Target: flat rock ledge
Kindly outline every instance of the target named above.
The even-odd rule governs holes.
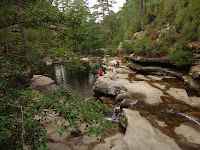
[[[181,149],[174,140],[167,136],[163,134],[160,130],[156,129],[150,124],[148,120],[147,120],[141,116],[140,115],[138,111],[134,111],[129,109],[123,109],[124,112],[127,118],[128,124],[124,137],[114,142],[114,144],[111,150],[162,150],[160,149],[167,150],[181,150]]]
[[[156,105],[162,102],[161,97],[162,95],[163,97],[162,91],[161,91],[158,89],[149,85],[146,81],[134,81],[130,82],[128,79],[128,75],[130,74],[122,74],[120,70],[120,73],[116,73],[109,71],[108,70],[106,75],[98,77],[93,87],[94,89],[95,94],[100,97],[103,95],[105,95],[115,97],[121,93],[127,92],[134,93],[132,94],[136,93],[137,95],[141,95],[143,101],[147,103],[152,105]]]

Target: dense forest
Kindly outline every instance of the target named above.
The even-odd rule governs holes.
[[[70,61],[73,66],[78,67],[82,67],[76,56],[82,55],[89,56],[101,56],[108,55],[121,57],[126,54],[133,54],[146,57],[163,57],[167,58],[175,65],[179,67],[193,63],[195,59],[194,53],[199,49],[190,45],[200,42],[200,9],[199,0],[127,0],[121,10],[116,13],[112,11],[114,0],[98,0],[98,4],[93,5],[93,12],[91,12],[86,0],[1,0],[0,5],[0,83],[0,147],[10,149],[24,148],[25,146],[29,146],[33,149],[49,149],[45,146],[47,134],[39,120],[33,120],[34,116],[40,114],[45,116],[43,110],[47,108],[53,109],[66,119],[71,124],[68,126],[61,126],[59,132],[62,136],[62,133],[76,130],[84,122],[88,124],[85,130],[88,134],[100,135],[115,127],[109,122],[103,119],[104,112],[108,113],[112,111],[109,107],[92,98],[84,103],[84,98],[77,95],[73,95],[70,91],[64,89],[44,94],[38,94],[27,88],[29,84],[31,76],[37,73],[43,63],[42,59],[46,56],[56,59],[62,57],[63,60]],[[121,42],[122,49],[117,48]],[[98,123],[97,127],[91,126]],[[64,104],[70,104],[67,108]]]

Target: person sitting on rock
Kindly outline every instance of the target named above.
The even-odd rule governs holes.
[[[119,61],[117,61],[116,67],[119,67]]]
[[[104,73],[101,69],[98,74],[99,76],[103,76]]]

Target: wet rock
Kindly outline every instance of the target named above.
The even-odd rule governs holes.
[[[161,81],[162,79],[162,77],[154,76],[150,75],[146,77],[152,81]]]
[[[126,98],[128,99],[123,99],[125,100],[120,103],[119,102],[121,110],[123,108],[130,108],[128,107],[135,105],[133,104],[137,103],[138,99],[134,98],[135,99],[131,98]]]
[[[188,142],[196,144],[199,144],[200,146],[200,137],[199,139],[200,135],[200,131],[197,131],[197,130],[193,128],[182,124],[183,125],[179,125],[181,126],[175,128],[176,135],[177,134],[182,135],[186,138]]]
[[[141,93],[136,93],[124,92],[126,93],[122,93],[116,96],[118,97],[115,98],[115,102],[118,103],[123,101],[124,100],[130,99],[133,101],[129,103],[131,103],[138,99],[144,99],[145,97],[145,95]]]
[[[166,87],[166,85],[162,85],[158,83],[153,83],[155,86],[161,89],[165,89]]]
[[[114,102],[111,98],[107,97],[103,97],[105,96],[101,97],[100,98],[101,102],[105,104],[114,104]]]
[[[134,94],[129,92],[124,92],[126,93],[122,93],[116,96],[118,97],[115,98],[116,102],[117,103],[123,101],[125,99],[130,98],[134,98]]]
[[[200,65],[195,65],[197,66],[192,66],[190,70],[190,73],[189,74],[195,79],[200,79]]]
[[[128,109],[123,109],[124,113],[128,120],[128,126],[126,130],[126,132],[123,138],[114,142],[114,144],[113,148],[110,149],[113,150],[123,150],[127,149],[132,150],[148,150],[146,149],[158,150],[162,149],[169,150],[181,150],[181,149],[174,140],[165,135],[159,130],[154,128],[146,119],[141,116],[140,116],[139,112],[130,110]]]

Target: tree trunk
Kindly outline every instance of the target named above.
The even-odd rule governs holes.
[[[147,9],[146,4],[146,0],[144,0],[145,5],[144,10],[144,14],[146,14]]]
[[[9,53],[8,46],[7,42],[4,40],[5,46],[4,47],[4,51],[2,51],[6,54],[8,54]]]
[[[143,25],[144,23],[144,19],[143,21],[144,17],[143,4],[143,0],[141,0],[141,27],[143,32],[144,28]]]
[[[21,32],[24,43],[25,46],[29,45],[28,44],[26,36],[26,34],[24,26],[20,26],[20,32]],[[17,12],[21,12],[22,10],[21,6],[18,2],[17,7]]]

